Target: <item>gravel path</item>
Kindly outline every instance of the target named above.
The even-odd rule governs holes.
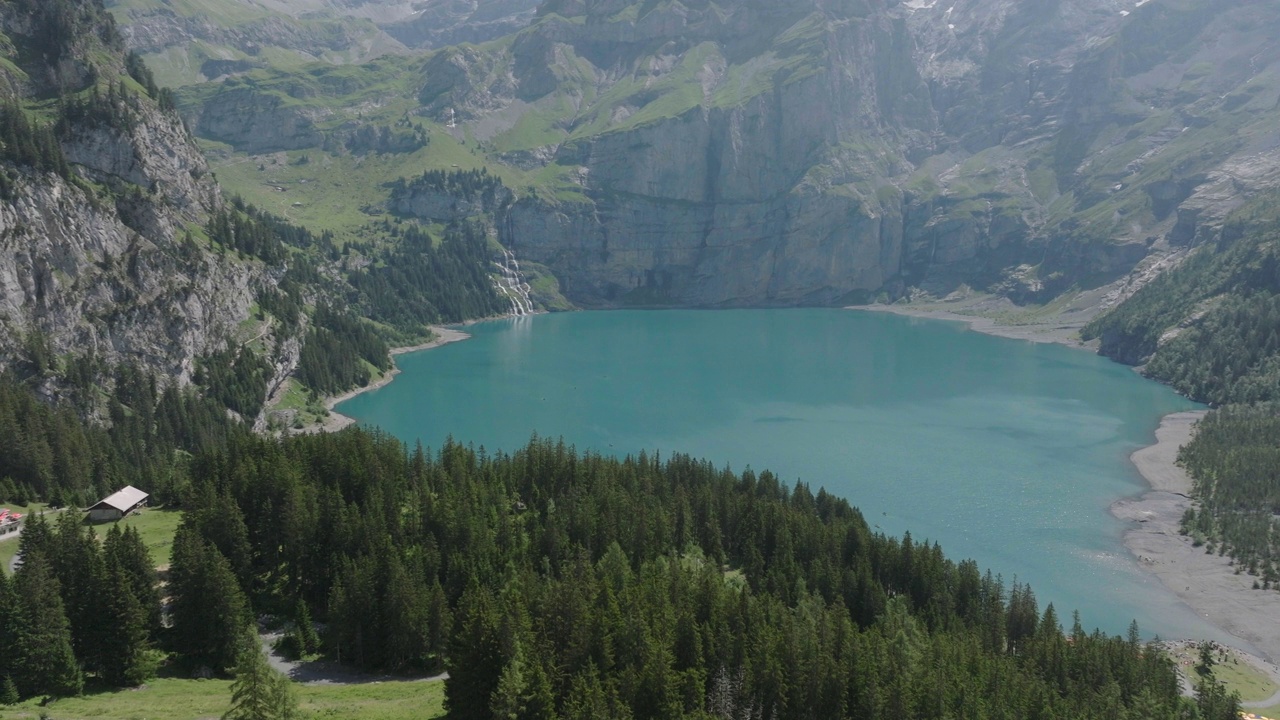
[[[407,676],[365,673],[329,660],[301,661],[292,661],[286,659],[274,651],[273,646],[281,636],[281,632],[260,634],[263,649],[271,666],[295,682],[310,684],[359,684],[385,682],[425,682],[442,681],[448,678],[448,673],[431,676]]]

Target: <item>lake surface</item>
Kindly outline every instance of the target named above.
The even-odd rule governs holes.
[[[1151,442],[1163,414],[1198,407],[1159,384],[1142,379],[1130,369],[1080,350],[982,335],[955,323],[832,309],[790,310],[622,311],[555,314],[483,323],[466,328],[473,339],[397,358],[403,372],[392,384],[341,404],[339,411],[404,439],[437,448],[447,436],[493,449],[516,450],[535,432],[604,453],[623,455],[644,449],[688,453],[736,468],[770,469],[787,482],[799,479],[847,498],[881,531],[938,541],[951,559],[973,558],[1006,578],[1030,583],[1042,606],[1053,600],[1066,625],[1077,608],[1086,627],[1122,634],[1135,617],[1146,636],[1230,638],[1205,623],[1138,567],[1120,541],[1125,525],[1107,512],[1112,501],[1144,492],[1147,486],[1127,459],[1132,451]]]

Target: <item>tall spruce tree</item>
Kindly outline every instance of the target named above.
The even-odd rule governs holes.
[[[222,716],[222,720],[291,720],[297,716],[297,702],[289,679],[271,667],[263,654],[256,634],[251,627],[245,626],[240,637],[239,654],[235,669],[236,678],[231,687],[232,700],[230,709]]]
[[[22,625],[20,615],[17,596],[12,581],[4,571],[0,570],[0,638],[15,638]],[[13,673],[17,670],[14,653],[5,652],[0,654],[0,677],[4,678],[11,684]]]
[[[1204,677],[1196,688],[1196,706],[1199,713],[1199,720],[1234,720],[1240,717],[1240,695],[1235,692],[1228,692],[1223,684],[1212,677]]]
[[[299,647],[303,655],[319,652],[320,648],[320,640],[315,628],[309,608],[304,600],[299,599],[296,604],[295,611],[295,624]]]
[[[492,595],[472,580],[459,604],[460,617],[452,640],[448,679],[445,684],[445,705],[451,716],[463,720],[490,720],[490,702],[501,681],[505,664],[498,617]]]
[[[21,563],[25,563],[27,559],[39,555],[47,555],[52,551],[54,540],[53,531],[43,513],[32,513],[26,520],[21,534],[18,539],[19,545],[18,558]]]
[[[58,697],[79,695],[83,688],[83,676],[73,651],[70,626],[65,613],[57,582],[42,555],[36,554],[24,561],[14,578],[22,624],[13,643],[15,658],[15,681],[22,696],[47,695]]]
[[[126,576],[132,593],[146,615],[148,631],[154,634],[160,629],[161,617],[161,606],[157,575],[151,557],[136,527],[129,527],[122,531],[118,524],[113,524],[107,534],[104,544],[104,555],[108,568],[119,568]]]
[[[3,682],[0,686],[0,704],[7,705],[14,705],[20,702],[21,698],[18,692],[17,687],[11,676],[7,674],[3,676]]]
[[[170,573],[170,584],[174,647],[190,663],[207,666],[216,671],[232,667],[238,659],[241,629],[250,618],[245,598],[227,560],[216,548],[202,540],[191,526],[184,524],[175,535]]]
[[[106,574],[100,547],[92,530],[84,525],[78,512],[68,511],[62,513],[57,522],[50,558],[52,568],[57,578],[72,637],[72,646],[76,657],[85,669],[94,673],[101,673],[105,659],[103,646],[106,638],[116,630],[102,621],[102,602],[106,594]]]
[[[114,565],[107,570],[99,621],[111,631],[101,636],[101,665],[99,669],[104,680],[115,686],[137,686],[153,676],[158,666],[157,660],[148,643],[149,633],[147,613],[135,597],[129,576],[121,567]]]

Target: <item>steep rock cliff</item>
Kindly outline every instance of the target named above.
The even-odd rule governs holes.
[[[154,99],[126,70],[125,54],[108,16],[93,4],[25,1],[0,6],[0,27],[11,50],[6,59],[17,69],[8,112],[26,113],[38,137],[53,138],[39,155],[64,159],[63,172],[35,166],[12,152],[5,153],[3,169],[7,181],[0,211],[0,363],[10,366],[35,339],[60,358],[90,355],[108,363],[130,361],[181,384],[190,381],[197,358],[226,346],[265,279],[259,267],[215,253],[186,233],[197,229],[222,202],[203,158],[175,112]],[[21,108],[23,102],[51,92],[61,96],[58,115],[49,118]]]
[[[817,0],[635,3],[624,0],[547,0],[529,28],[484,44],[447,48],[418,60],[370,66],[354,88],[331,91],[289,73],[256,73],[253,86],[188,93],[186,111],[200,119],[221,113],[222,94],[248,92],[251,108],[286,107],[322,134],[383,107],[409,108],[468,156],[509,181],[517,199],[492,218],[502,244],[556,272],[570,297],[585,305],[666,304],[721,305],[827,303],[903,294],[917,287],[942,295],[964,284],[1031,301],[1122,277],[1139,262],[1212,239],[1233,207],[1280,182],[1280,52],[1280,5],[1239,0],[954,0]],[[219,134],[245,152],[287,148],[324,144],[271,113],[270,130]],[[388,210],[435,220],[441,211],[393,200]]]

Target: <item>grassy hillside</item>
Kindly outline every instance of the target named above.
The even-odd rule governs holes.
[[[120,24],[130,28],[128,41],[147,61],[162,85],[177,88],[257,67],[298,70],[313,62],[341,65],[363,62],[379,56],[406,52],[404,46],[386,34],[372,20],[319,3],[303,1],[261,3],[242,0],[110,0],[106,3]],[[393,7],[396,14],[412,12],[406,3]]]
[[[1280,400],[1280,254],[1280,195],[1270,194],[1256,199],[1237,213],[1223,232],[1223,240],[1196,250],[1178,268],[1161,275],[1122,304],[1091,322],[1081,333],[1087,339],[1101,339],[1100,353],[1130,364],[1145,363],[1145,374],[1166,382],[1192,398],[1217,404],[1244,403]]]
[[[154,679],[141,688],[102,692],[88,692],[82,697],[61,699],[45,704],[35,699],[6,709],[4,717],[10,719],[87,720],[216,720],[228,709],[231,695],[229,680],[195,680],[167,677]],[[340,718],[354,720],[427,720],[443,716],[443,683],[385,680],[346,685],[324,684],[300,684],[294,686],[299,699],[299,720],[318,720],[322,718]]]

